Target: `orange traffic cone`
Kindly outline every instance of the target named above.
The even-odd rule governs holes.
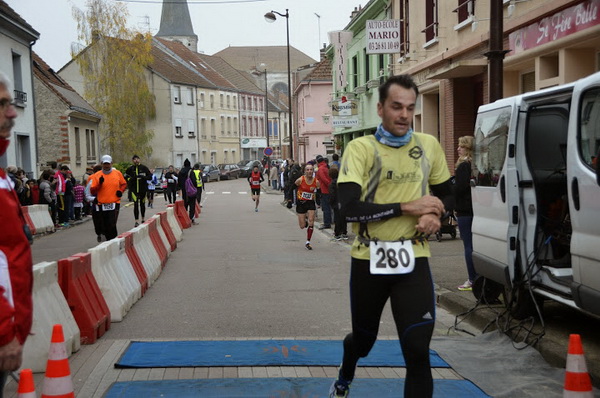
[[[68,359],[63,332],[62,325],[56,324],[53,329],[47,364],[45,377],[43,383],[42,394],[41,398],[73,398],[75,397]]]
[[[20,373],[18,388],[18,393],[17,398],[36,398],[36,394],[34,384],[33,374],[31,369],[23,369]]]
[[[565,380],[564,385],[563,398],[593,398],[593,391],[590,377],[587,370],[581,339],[579,334],[571,334],[570,336],[566,366]]]

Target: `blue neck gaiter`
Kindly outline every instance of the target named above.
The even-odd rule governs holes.
[[[409,143],[412,136],[413,130],[411,127],[405,135],[399,137],[394,135],[387,131],[383,127],[381,123],[375,132],[375,136],[378,141],[383,144],[391,147],[398,148],[403,146]]]

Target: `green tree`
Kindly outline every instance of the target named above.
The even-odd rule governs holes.
[[[152,36],[148,33],[138,32],[127,27],[128,10],[125,5],[109,0],[87,0],[85,11],[73,6],[73,15],[76,20],[79,40],[86,44],[86,48],[78,54],[73,54],[84,80],[84,96],[102,115],[101,129],[102,145],[113,157],[116,161],[128,160],[133,152],[147,158],[152,154],[151,141],[155,133],[146,127],[147,120],[155,117],[155,106],[154,97],[148,86],[146,78],[147,68],[152,62]]]

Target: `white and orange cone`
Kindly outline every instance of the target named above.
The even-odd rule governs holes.
[[[75,397],[68,359],[63,332],[62,325],[58,324],[53,326],[53,330],[47,363],[45,378],[44,378],[41,398],[73,398]]]
[[[17,394],[18,392],[17,398],[37,398],[35,390],[33,374],[31,369],[24,369],[20,372],[18,388]]]
[[[570,335],[566,367],[565,378],[563,394],[563,398],[593,398],[593,393],[591,381],[587,368],[580,336],[579,334],[572,334]]]

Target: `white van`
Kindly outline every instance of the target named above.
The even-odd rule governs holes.
[[[600,315],[600,178],[596,166],[600,144],[600,72],[576,82],[504,99],[479,107],[475,130],[474,177],[472,181],[473,218],[473,258],[476,271],[481,276],[476,283],[477,290],[492,296],[504,293],[505,303],[515,318],[522,319],[534,313],[536,304],[541,305],[545,299],[555,300],[588,313]]]

